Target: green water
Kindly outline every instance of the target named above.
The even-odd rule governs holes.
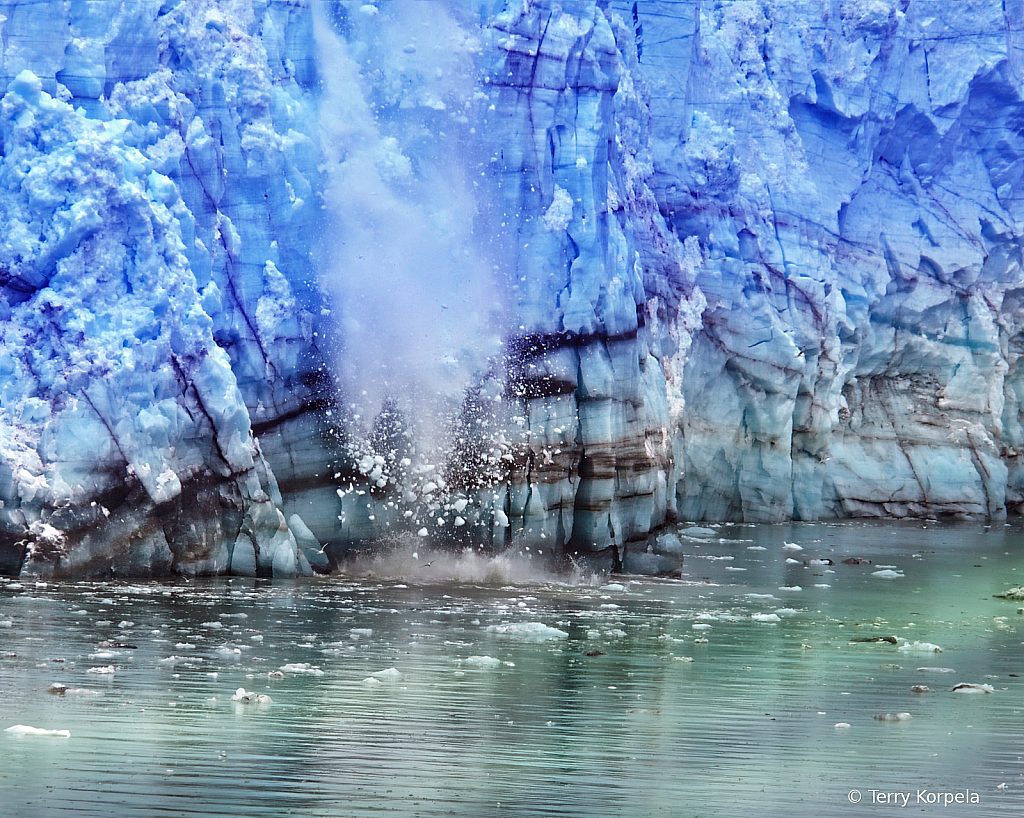
[[[70,732],[70,738],[0,733],[0,816],[535,816],[782,816],[927,814],[969,816],[1024,814],[1024,619],[1017,604],[992,595],[1024,581],[1024,535],[1019,527],[850,524],[720,527],[714,539],[686,538],[685,576],[680,581],[627,578],[567,580],[530,573],[525,559],[482,564],[404,555],[375,568],[376,578],[321,578],[306,582],[223,580],[177,583],[0,584],[0,730],[18,724]],[[872,635],[937,644],[942,653],[904,651],[894,644],[851,641]],[[272,697],[266,705],[231,701],[238,687]],[[992,693],[953,692],[960,682],[991,685]],[[52,682],[89,692],[48,693]],[[776,613],[779,622],[755,622],[750,616]],[[872,573],[894,569],[903,576],[887,580]],[[832,558],[834,565],[805,565],[813,558]],[[495,632],[529,622],[523,633]],[[843,565],[853,555],[871,564]],[[958,793],[967,803],[942,805]]]

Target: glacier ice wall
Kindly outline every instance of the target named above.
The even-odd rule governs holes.
[[[857,515],[999,518],[1024,507],[1021,344],[1021,3],[980,0],[942,6],[921,0],[464,2],[460,0],[178,0],[2,4],[0,208],[5,231],[0,240],[0,569],[52,575],[227,572],[293,575],[319,559],[400,532],[435,542],[585,555],[608,568],[670,570],[679,544],[657,532],[672,519],[771,521]]]
[[[4,551],[8,562],[24,558],[25,572],[52,576],[222,572],[293,574],[310,570],[285,519],[279,484],[264,455],[274,456],[281,482],[296,481],[323,459],[315,424],[304,419],[320,398],[314,329],[319,307],[309,255],[316,172],[316,146],[310,134],[314,72],[308,9],[289,3],[142,2],[5,4],[0,69],[6,90],[0,110],[3,237],[0,241],[3,322],[2,469],[0,473]],[[317,456],[289,461],[280,452],[298,453],[312,437]]]
[[[824,3],[639,3],[647,36],[642,58],[652,91],[657,198],[678,236],[696,236],[703,256],[700,286],[709,303],[682,372],[683,416],[678,513],[689,518],[763,520],[855,515],[949,515],[997,518],[1020,506],[1020,376],[1017,365],[1020,330],[1020,137],[1013,124],[1021,113],[1020,4],[993,3],[848,2]]]

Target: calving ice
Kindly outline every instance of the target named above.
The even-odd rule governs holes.
[[[960,791],[934,791],[926,789],[919,789],[911,791],[890,791],[870,789],[871,804],[886,804],[904,807],[912,805],[933,805],[946,806],[966,804],[980,804],[980,797],[978,792],[967,789]]]
[[[924,0],[853,0],[829,4],[629,0],[393,1],[98,0],[88,3],[14,3],[3,21],[0,77],[0,572],[52,577],[238,573],[292,577],[380,539],[420,535],[433,544],[578,558],[603,569],[650,574],[678,569],[677,547],[660,533],[672,519],[757,522],[876,516],[1000,519],[1024,506],[1024,142],[1015,32],[1024,28],[1024,7],[995,0],[940,4]]]

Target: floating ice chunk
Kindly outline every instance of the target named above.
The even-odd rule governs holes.
[[[920,672],[943,673],[954,673],[958,672],[955,669],[943,667],[920,667],[916,669]]]
[[[880,713],[873,716],[874,720],[889,722],[902,722],[911,720],[912,718],[911,714],[907,712],[895,713],[897,714],[885,713]]]
[[[422,527],[417,532],[418,536],[422,537],[426,537],[429,533],[427,528],[426,527]]]
[[[929,642],[922,642],[916,641],[912,643],[908,642],[899,646],[898,650],[906,652],[940,653],[943,651],[939,646]]]
[[[799,592],[803,590],[801,586],[796,585],[792,586],[780,586],[779,589],[780,591],[795,592]]]
[[[600,591],[611,592],[620,592],[625,590],[625,586],[619,583],[610,583],[600,587]]]
[[[394,682],[399,681],[402,677],[402,673],[396,668],[392,667],[387,669],[371,674],[373,678],[383,682]]]
[[[889,569],[885,569],[872,572],[872,576],[888,579],[899,578],[904,578],[904,574],[900,571]]]
[[[272,698],[268,695],[255,692],[247,692],[242,686],[236,690],[230,699],[235,702],[246,703],[250,703],[260,705],[268,705],[272,703]]]
[[[798,560],[792,558],[788,558],[785,560],[786,564],[800,564],[802,563]]]
[[[110,666],[90,667],[86,672],[91,674],[104,675],[110,675],[115,673],[115,667],[111,665]]]
[[[1020,601],[1024,600],[1024,587],[1018,586],[993,595],[997,598]]]
[[[834,725],[835,729],[847,729],[851,727],[850,723],[843,722],[839,722]]]
[[[370,637],[373,633],[373,629],[369,628],[354,628],[350,629],[349,633],[352,638],[357,639],[361,637]]]
[[[681,530],[680,529],[679,534],[690,537],[698,538],[718,537],[718,532],[712,529],[698,526],[692,526]]]
[[[568,633],[548,626],[539,622],[526,622],[524,623],[510,623],[490,626],[486,628],[487,632],[497,635],[522,639],[526,641],[537,642],[568,638]]]
[[[781,618],[775,613],[755,613],[751,615],[751,619],[756,622],[769,623],[775,623],[781,621]]]
[[[672,659],[673,661],[677,661],[685,663],[692,663],[694,658],[687,656],[673,656]]]
[[[783,607],[775,609],[774,613],[782,617],[790,616],[794,616],[799,615],[800,611],[796,609],[787,607]]]
[[[92,660],[99,660],[116,658],[121,655],[119,651],[100,651],[88,654],[88,658]]]
[[[70,738],[70,731],[66,730],[51,730],[18,724],[10,727],[6,728],[4,732],[22,736],[45,736]]]
[[[970,693],[994,693],[994,687],[988,684],[961,683],[956,685],[951,689],[955,692]]]
[[[496,658],[488,656],[473,655],[463,660],[465,664],[485,668],[492,668],[500,666],[501,662]]]
[[[763,546],[758,546],[748,546],[745,550],[754,551],[765,551],[768,549]]]
[[[783,550],[792,551],[802,551],[803,547],[795,543],[785,542],[783,546]]]
[[[382,685],[383,683],[380,679],[373,677],[369,677],[362,680],[361,684],[367,687],[377,687]]]
[[[289,672],[298,674],[302,674],[318,676],[323,676],[324,672],[320,668],[309,663],[289,663],[279,668],[283,672]]]
[[[690,626],[694,630],[710,630],[713,626],[709,624],[703,623],[696,623]]]
[[[57,695],[61,696],[70,695],[101,695],[100,692],[82,688],[71,688],[61,683],[53,683],[48,687],[46,692],[52,695]]]

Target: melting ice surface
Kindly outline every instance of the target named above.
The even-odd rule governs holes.
[[[0,591],[0,804],[22,818],[60,815],[456,815],[737,816],[755,808],[764,816],[902,815],[903,806],[871,803],[871,792],[974,792],[979,800],[957,814],[974,816],[1019,815],[1024,807],[1024,621],[1019,604],[992,595],[1021,583],[1021,528],[847,523],[776,527],[720,526],[709,536],[682,536],[686,553],[682,580],[526,577],[514,560],[466,566],[459,579],[450,565],[405,553],[371,567],[372,575],[299,581],[211,580],[175,585],[112,583],[40,584],[4,581]],[[14,724],[70,732],[70,738],[3,732]],[[875,577],[878,565],[895,566],[901,578]],[[952,689],[963,683],[991,688],[967,696]],[[900,650],[917,642],[942,651]],[[859,806],[847,801],[854,788],[864,796]]]

